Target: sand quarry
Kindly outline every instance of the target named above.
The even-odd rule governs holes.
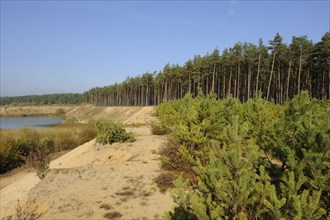
[[[165,141],[167,136],[158,136],[152,135],[147,124],[156,118],[151,117],[152,107],[147,107],[138,109],[124,109],[122,118],[125,124],[139,124],[139,126],[127,126],[127,130],[135,134],[136,141],[132,143],[117,143],[110,145],[100,145],[93,140],[78,147],[50,163],[50,169],[45,178],[40,180],[35,173],[24,171],[9,177],[1,179],[1,206],[0,219],[6,219],[15,219],[18,205],[25,214],[34,213],[39,219],[160,219],[164,212],[171,209],[173,202],[168,192],[160,193],[153,179],[161,173],[159,148]],[[120,112],[120,109],[105,109],[100,112]]]

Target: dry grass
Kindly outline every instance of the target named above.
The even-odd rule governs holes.
[[[154,180],[157,185],[160,189],[161,192],[165,192],[167,189],[175,187],[174,186],[173,181],[178,177],[174,174],[170,172],[163,172],[165,173],[161,173],[158,177],[157,176]]]
[[[70,150],[82,144],[91,140],[95,137],[95,130],[93,125],[76,123],[66,123],[55,127],[35,130],[33,129],[25,128],[17,130],[9,129],[1,129],[0,136],[0,156],[2,159],[4,164],[1,168],[1,173],[3,173],[13,169],[23,164],[30,152],[41,147],[46,148],[51,153]]]
[[[1,117],[10,116],[23,116],[30,115],[28,116],[35,115],[57,115],[57,112],[59,108],[63,109],[66,113],[67,112],[71,110],[76,106],[64,105],[47,105],[43,106],[2,106],[0,109],[0,113]]]
[[[114,208],[110,205],[108,204],[103,204],[99,207],[102,209],[109,210]]]
[[[104,217],[108,219],[117,219],[121,217],[123,215],[119,212],[115,211],[114,212],[110,212],[105,214]]]

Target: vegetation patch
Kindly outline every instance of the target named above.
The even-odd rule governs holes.
[[[108,219],[114,219],[119,218],[123,215],[119,212],[115,211],[116,212],[110,212],[105,214],[104,217]]]
[[[46,159],[49,153],[54,153],[62,151],[70,150],[82,144],[95,138],[95,130],[93,125],[76,123],[65,123],[55,127],[37,130],[28,128],[24,128],[17,130],[1,130],[0,135],[0,173],[4,173],[28,162],[30,168],[36,168],[37,170],[44,169],[46,165]]]
[[[102,209],[109,210],[114,208],[111,206],[111,205],[103,203],[100,207]]]
[[[48,139],[43,139],[36,149],[33,149],[29,154],[26,161],[26,166],[27,164],[28,169],[33,169],[37,171],[37,174],[40,179],[43,179],[45,176],[49,167],[49,164],[50,160],[49,155],[50,151],[49,150],[49,146],[53,143]]]
[[[131,142],[135,141],[135,139],[132,133],[127,133],[125,129],[121,126],[119,124],[115,124],[110,122],[100,122],[100,121],[96,123],[96,141],[97,143],[106,144],[112,144],[118,142],[122,143],[125,142]]]
[[[303,92],[284,105],[278,105],[257,97],[242,104],[238,99],[230,98],[218,101],[215,95],[193,97],[189,94],[181,100],[170,101],[162,104],[155,110],[160,122],[171,129],[171,137],[160,151],[162,158],[162,167],[168,171],[180,171],[183,175],[174,181],[174,188],[172,195],[177,205],[172,211],[166,213],[165,219],[320,219],[326,219],[329,214],[330,189],[328,182],[330,178],[330,165],[329,161],[330,143],[330,104],[328,100],[316,100],[309,97],[308,93]],[[158,178],[158,182],[165,184],[171,182],[172,177],[165,175]]]
[[[58,108],[57,110],[56,108],[55,114],[62,115],[66,114],[65,113],[65,110],[62,108]]]
[[[152,122],[151,125],[151,131],[153,135],[163,135],[168,134],[170,133],[170,129],[163,124],[158,122]]]
[[[170,188],[174,188],[174,186],[173,181],[177,179],[177,175],[173,174],[170,172],[164,172],[154,179],[154,180],[157,185],[160,189],[161,192],[163,192]]]

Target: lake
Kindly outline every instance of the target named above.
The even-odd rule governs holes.
[[[65,121],[62,119],[53,117],[41,116],[33,116],[29,117],[6,117],[0,118],[0,128],[3,129],[19,129],[26,126],[35,129],[45,128],[52,127],[59,124],[63,123]]]

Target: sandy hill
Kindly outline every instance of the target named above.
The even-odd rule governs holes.
[[[19,200],[20,207],[28,213],[34,213],[42,219],[156,219],[161,218],[163,212],[170,209],[173,203],[169,193],[161,194],[153,180],[160,172],[160,157],[157,151],[167,137],[151,135],[148,125],[129,127],[125,128],[136,135],[136,141],[132,143],[118,143],[111,145],[99,145],[93,140],[73,150],[50,163],[50,170],[44,179],[40,181],[34,173],[23,172],[14,177],[6,184],[2,184],[1,192],[1,207],[0,218],[14,214]],[[123,113],[124,123],[129,124],[145,123],[154,119],[151,115],[152,106],[133,110],[125,109]],[[103,108],[101,112],[119,112],[120,109]],[[0,181],[6,183],[6,178]],[[99,113],[94,115],[103,115]],[[78,111],[73,109],[70,111]]]

